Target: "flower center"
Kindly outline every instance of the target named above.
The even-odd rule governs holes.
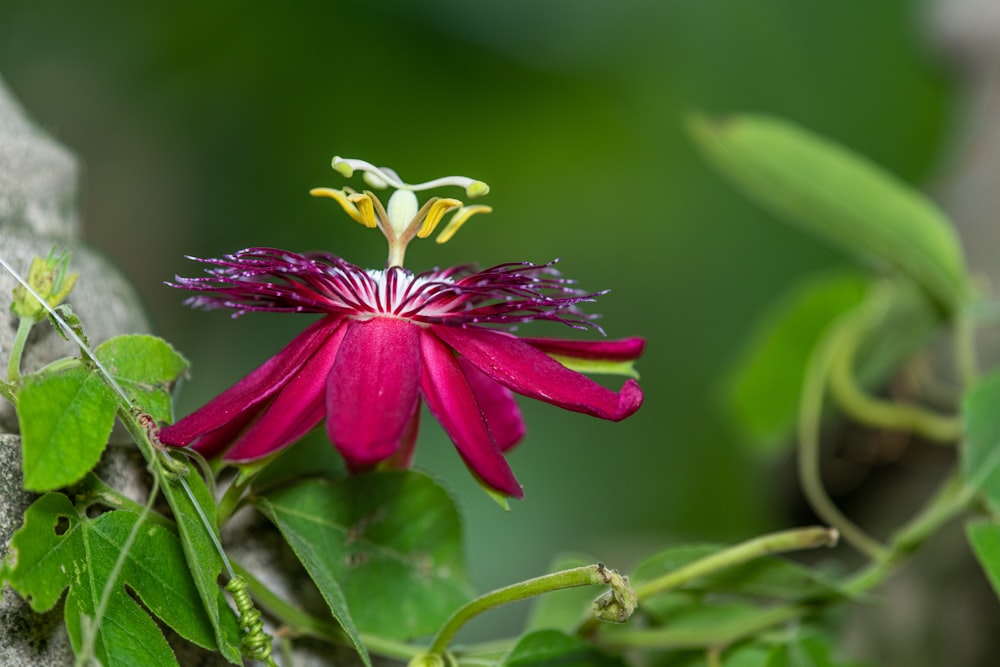
[[[358,192],[352,189],[314,188],[309,192],[314,196],[332,197],[357,222],[369,228],[378,228],[387,240],[389,248],[386,267],[402,267],[407,246],[415,238],[427,238],[448,213],[452,215],[436,240],[437,244],[447,242],[473,214],[491,212],[491,207],[482,205],[465,206],[459,199],[431,197],[421,205],[414,192],[449,186],[464,187],[467,197],[473,198],[487,194],[489,190],[487,183],[460,176],[444,177],[421,183],[413,184],[404,183],[392,169],[380,168],[362,160],[333,157],[333,169],[348,179],[360,170],[367,184],[377,189],[390,188],[394,190],[386,206],[369,190]]]

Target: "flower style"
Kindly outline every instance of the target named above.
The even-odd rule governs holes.
[[[428,237],[447,212],[456,210],[438,241],[447,240],[472,214],[490,211],[484,206],[465,207],[455,199],[432,198],[419,208],[413,191],[444,185],[460,185],[472,197],[489,191],[484,183],[456,177],[411,186],[402,182],[395,173],[361,161],[334,159],[334,168],[349,177],[354,170],[363,170],[370,184],[395,187],[387,208],[370,192],[317,188],[311,193],[334,198],[358,223],[380,228],[390,244],[387,269],[364,269],[328,253],[295,253],[269,248],[250,248],[219,259],[205,259],[207,277],[177,278],[174,286],[199,292],[186,303],[205,308],[232,307],[236,316],[252,311],[319,313],[323,315],[261,366],[197,411],[160,431],[160,440],[172,446],[190,446],[209,457],[224,452],[225,461],[248,462],[270,455],[299,439],[325,419],[327,435],[353,472],[379,465],[408,466],[417,434],[421,399],[444,428],[471,472],[488,488],[506,496],[523,497],[523,492],[503,455],[525,435],[524,423],[512,392],[608,420],[621,420],[638,410],[644,397],[635,379],[628,378],[619,393],[606,388],[573,369],[631,373],[631,362],[640,356],[645,342],[639,338],[597,342],[517,337],[502,328],[533,320],[550,320],[578,328],[598,328],[576,306],[600,295],[576,289],[549,264],[511,263],[477,271],[468,265],[415,274],[401,266],[406,246],[415,237]]]

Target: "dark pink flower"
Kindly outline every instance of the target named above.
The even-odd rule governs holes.
[[[524,495],[503,455],[521,439],[526,429],[512,392],[605,419],[618,421],[634,413],[642,404],[642,391],[632,378],[616,393],[570,368],[627,365],[642,353],[643,339],[592,342],[517,337],[502,327],[533,320],[551,320],[579,328],[594,325],[576,306],[597,296],[576,289],[549,265],[505,264],[480,271],[464,266],[415,274],[395,264],[384,270],[366,270],[327,253],[298,254],[269,248],[251,248],[220,259],[199,259],[210,266],[205,277],[177,279],[175,286],[199,292],[187,302],[205,308],[228,307],[238,315],[251,311],[319,313],[323,315],[264,364],[191,415],[160,431],[160,440],[169,445],[190,446],[208,457],[223,453],[226,461],[247,462],[279,452],[325,420],[327,434],[352,471],[363,470],[381,463],[405,467],[411,460],[422,400],[445,429],[468,467],[485,485],[507,496]]]

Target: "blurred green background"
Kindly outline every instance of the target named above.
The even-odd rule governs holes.
[[[463,498],[473,573],[483,588],[538,574],[557,551],[579,549],[626,569],[645,553],[682,538],[738,540],[797,521],[794,484],[777,461],[761,462],[742,450],[719,407],[719,386],[760,310],[798,275],[843,262],[834,252],[758,212],[709,172],[683,133],[688,111],[756,111],[785,116],[858,150],[915,183],[928,178],[945,143],[952,113],[949,78],[921,38],[919,3],[905,0],[831,2],[819,0],[430,1],[244,3],[6,0],[0,7],[0,74],[37,121],[82,157],[82,207],[86,237],[135,280],[160,332],[193,361],[193,378],[185,388],[180,412],[188,412],[267,358],[305,325],[302,318],[254,314],[233,322],[223,312],[193,313],[162,281],[199,270],[182,255],[209,257],[254,245],[329,250],[361,265],[380,266],[384,259],[383,239],[349,220],[332,201],[309,198],[309,187],[344,185],[328,164],[334,153],[390,166],[411,182],[457,173],[488,181],[493,215],[474,218],[448,245],[414,244],[407,256],[408,267],[562,258],[561,271],[588,289],[613,291],[591,307],[611,337],[645,335],[649,350],[639,365],[647,404],[633,419],[615,425],[524,401],[530,435],[509,458],[528,495],[506,515],[478,491],[433,419],[424,419],[417,459]],[[524,330],[553,337],[570,333],[550,324]]]

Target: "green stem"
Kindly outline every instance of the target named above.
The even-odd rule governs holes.
[[[679,587],[699,577],[730,568],[767,555],[823,547],[834,547],[838,540],[838,534],[836,530],[824,527],[808,527],[772,533],[757,537],[701,559],[665,574],[636,588],[635,593],[639,603],[648,598]],[[584,621],[577,629],[577,635],[584,637],[592,636],[599,626],[593,618]]]
[[[647,598],[676,588],[699,577],[733,567],[767,555],[823,547],[834,547],[838,540],[837,530],[817,526],[777,532],[760,536],[719,552],[667,573],[634,589],[639,602]]]
[[[234,479],[224,493],[217,506],[216,511],[216,522],[218,527],[221,528],[236,509],[238,509],[243,498],[245,491],[256,475],[249,475],[244,478],[240,477]]]
[[[844,588],[852,594],[864,593],[882,582],[894,569],[902,558],[916,550],[921,544],[945,524],[967,509],[974,498],[974,494],[964,482],[960,474],[954,474],[946,481],[924,509],[894,534],[892,541],[892,556],[884,562],[876,562],[861,570],[847,581]]]
[[[847,542],[876,561],[885,561],[889,555],[888,549],[869,536],[839,510],[828,495],[822,482],[820,470],[820,435],[825,388],[835,359],[842,348],[853,344],[853,339],[857,334],[857,322],[867,316],[865,310],[871,304],[864,304],[841,317],[821,340],[812,354],[806,370],[801,397],[798,421],[798,471],[803,491],[811,507],[822,520],[838,530]]]
[[[966,389],[972,386],[978,376],[978,366],[975,342],[975,334],[974,319],[967,306],[956,318],[953,343],[954,347],[955,362],[962,385]]]
[[[571,569],[535,578],[505,587],[483,595],[473,600],[455,612],[439,631],[428,650],[430,654],[443,655],[456,634],[469,620],[482,613],[503,605],[553,591],[582,586],[609,584],[609,571],[601,563]]]
[[[792,604],[761,611],[751,617],[717,623],[711,627],[685,628],[664,627],[660,628],[636,630],[629,629],[602,635],[600,645],[604,648],[621,651],[636,649],[656,650],[728,646],[745,638],[754,636],[771,627],[798,617],[810,611],[811,607],[801,604]]]
[[[18,326],[10,353],[7,376],[8,382],[12,384],[17,382],[21,378],[20,366],[24,348],[31,330],[35,323],[34,319],[29,317],[20,317]]]
[[[952,445],[961,438],[963,427],[962,421],[956,417],[936,413],[914,404],[903,404],[872,397],[856,383],[854,372],[854,361],[858,347],[864,333],[870,329],[880,310],[877,306],[862,306],[856,317],[845,324],[837,349],[832,352],[829,382],[831,393],[845,413],[860,422],[872,426],[916,433],[932,442]]]
[[[290,633],[296,636],[306,636],[345,645],[350,644],[340,627],[334,624],[311,615],[288,603],[236,562],[232,562],[233,570],[246,581],[247,588],[258,605],[269,614],[280,621],[286,633]],[[369,651],[384,657],[397,660],[408,660],[424,652],[422,648],[368,634],[361,633],[361,641]]]

